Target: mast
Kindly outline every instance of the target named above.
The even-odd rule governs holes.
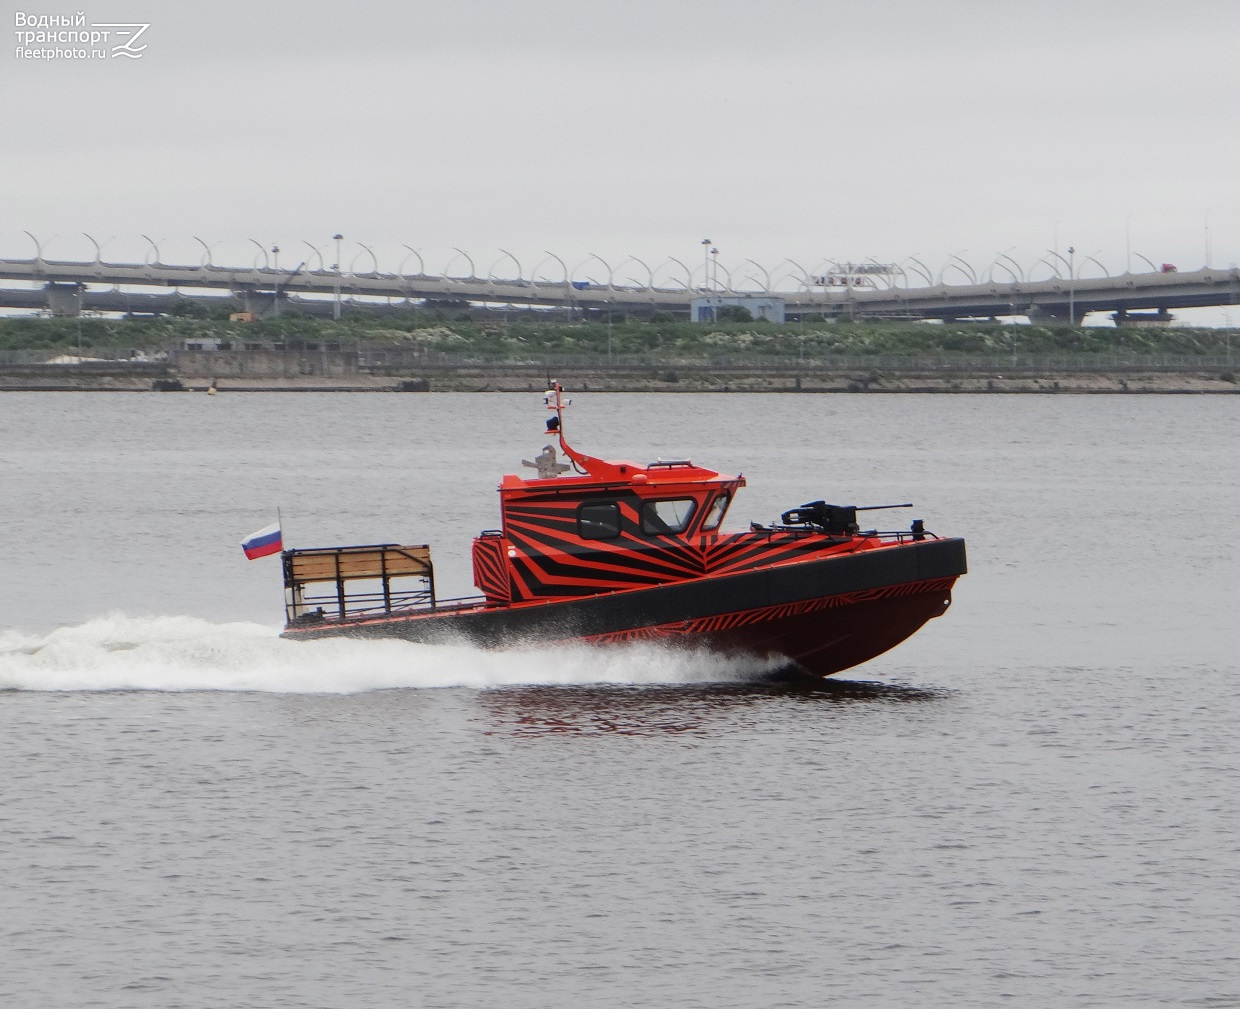
[[[563,398],[563,389],[558,380],[552,379],[549,383],[550,388],[543,396],[549,410],[554,411],[555,416],[547,419],[547,432],[558,436],[559,443],[563,452],[574,464],[578,470],[593,474],[589,464],[601,461],[578,452],[566,440],[564,430],[564,411],[573,401]]]

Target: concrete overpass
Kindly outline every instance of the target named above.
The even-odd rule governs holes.
[[[1172,309],[1240,304],[1240,269],[1202,269],[1190,272],[1127,273],[1113,277],[1067,279],[1059,277],[1038,281],[952,285],[941,283],[930,286],[840,292],[787,299],[788,310],[804,311],[807,304],[822,306],[827,314],[854,318],[897,317],[944,320],[1019,315],[1040,319],[1078,322],[1090,312],[1153,312],[1165,315]]]
[[[1053,277],[1048,280],[885,287],[867,279],[867,285],[817,286],[809,276],[789,284],[790,290],[765,290],[755,285],[716,285],[707,290],[583,282],[467,277],[383,273],[341,273],[331,270],[281,270],[268,267],[237,268],[221,266],[58,261],[37,257],[27,260],[0,259],[0,280],[30,284],[27,288],[0,285],[0,307],[50,310],[54,315],[73,316],[84,310],[145,313],[169,311],[179,297],[230,295],[247,310],[263,316],[291,303],[310,314],[332,314],[335,297],[393,299],[401,303],[511,305],[644,315],[657,310],[686,316],[692,299],[704,293],[782,297],[788,318],[858,318],[952,319],[1020,315],[1043,319],[1079,322],[1087,312],[1155,312],[1164,316],[1173,309],[1240,304],[1240,269],[1204,269],[1188,272],[1125,273],[1114,277]]]

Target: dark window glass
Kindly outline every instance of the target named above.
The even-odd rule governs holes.
[[[694,514],[696,503],[693,498],[683,498],[644,502],[641,508],[641,524],[643,532],[650,535],[663,535],[681,533],[687,528]]]
[[[599,504],[582,504],[578,510],[579,535],[584,539],[609,539],[618,537],[620,533],[620,519],[618,505],[614,503],[601,503]]]

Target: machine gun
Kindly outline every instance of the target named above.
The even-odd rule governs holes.
[[[877,506],[833,505],[820,500],[785,511],[781,516],[781,522],[786,526],[802,526],[819,530],[827,534],[844,535],[855,535],[860,531],[856,520],[857,512],[906,508],[913,507],[912,503]]]

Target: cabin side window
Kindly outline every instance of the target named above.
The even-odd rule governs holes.
[[[581,505],[578,510],[578,529],[581,539],[612,539],[620,536],[620,517],[618,505],[614,503],[590,503]]]
[[[717,496],[712,503],[702,525],[702,531],[713,531],[719,527],[730,502],[730,495],[726,492]]]
[[[649,535],[665,535],[681,533],[688,527],[696,509],[696,501],[692,498],[680,498],[643,502],[640,513],[642,531]]]

